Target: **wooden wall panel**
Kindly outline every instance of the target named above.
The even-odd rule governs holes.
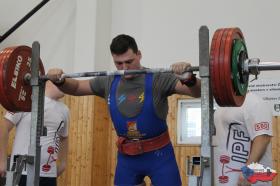
[[[94,100],[95,96],[85,96],[81,97],[67,96],[64,99],[65,104],[69,106],[70,112],[70,119],[69,142],[69,151],[68,156],[67,169],[59,179],[59,185],[75,186],[86,185],[92,185],[93,175],[93,155],[94,151],[93,149],[94,145],[93,140],[94,123],[95,119],[94,114]]]
[[[74,97],[66,95],[65,102],[69,107],[71,111],[71,119],[69,153],[67,170],[59,180],[59,185],[76,186],[84,185],[87,186],[110,185],[110,166],[108,166],[111,160],[111,151],[108,147],[111,140],[110,131],[111,127],[109,121],[109,117],[106,104],[103,99],[93,96]]]
[[[280,176],[279,178],[280,165],[279,160],[280,162],[280,147],[279,149],[280,143],[280,117],[273,117],[273,132],[272,145],[272,149],[273,167],[271,168],[276,169],[277,173],[278,171],[278,175],[273,181],[273,186],[279,186],[280,184]]]
[[[8,150],[8,154],[11,154],[12,148],[13,144],[12,146],[15,134],[15,130],[13,128],[9,135]],[[1,118],[0,120],[1,122],[6,111],[0,104],[0,116]]]
[[[93,158],[92,167],[93,165],[92,185],[109,185],[109,177],[110,173],[107,165],[108,165],[110,161],[109,161],[111,157],[107,157],[112,153],[108,150],[109,140],[111,137],[109,134],[109,128],[110,130],[109,121],[109,117],[107,109],[107,106],[104,100],[101,99],[96,97],[95,99],[94,110],[94,124],[93,122],[94,127],[92,141],[93,139]]]

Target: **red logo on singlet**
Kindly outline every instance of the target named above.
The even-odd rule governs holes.
[[[267,122],[263,122],[255,124],[255,131],[264,130],[269,130],[269,123]]]

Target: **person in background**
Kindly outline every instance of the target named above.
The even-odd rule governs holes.
[[[214,136],[214,158],[215,180],[216,186],[226,185],[227,186],[244,186],[251,185],[244,177],[241,171],[241,168],[252,163],[259,163],[267,167],[272,167],[272,154],[271,149],[272,127],[272,113],[266,103],[259,97],[252,92],[248,92],[242,107],[219,107],[214,114],[214,121],[216,128],[216,136]],[[271,182],[263,182],[259,181],[253,185],[267,186],[271,186]]]
[[[44,126],[47,130],[47,136],[41,136],[40,145],[41,143],[41,153],[40,176],[40,186],[56,186],[57,177],[60,176],[66,167],[68,146],[69,111],[68,107],[60,101],[58,100],[65,95],[50,81],[46,81],[44,113]],[[3,120],[0,124],[0,176],[5,176],[7,165],[7,150],[9,133],[13,127],[16,127],[16,131],[11,158],[12,161],[15,155],[24,155],[28,154],[28,149],[30,141],[31,112],[20,112],[14,113],[10,112],[6,112]],[[25,186],[27,178],[26,174],[26,170],[23,170],[19,186]]]

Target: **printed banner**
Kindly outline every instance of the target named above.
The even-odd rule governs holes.
[[[280,79],[262,79],[255,80],[249,83],[249,85],[248,90],[255,93],[256,94],[263,98],[263,100],[267,101],[269,104],[273,113],[273,116],[280,116]]]

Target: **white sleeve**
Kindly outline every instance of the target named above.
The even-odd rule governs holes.
[[[15,125],[17,125],[21,119],[23,114],[24,113],[20,112],[15,113],[7,111],[4,117],[6,119],[13,123]]]
[[[245,104],[245,121],[247,128],[249,134],[252,141],[256,136],[267,134],[266,135],[272,136],[273,135],[272,130],[272,113],[268,106],[266,102],[265,102],[260,98],[254,95],[247,95],[244,103]]]

